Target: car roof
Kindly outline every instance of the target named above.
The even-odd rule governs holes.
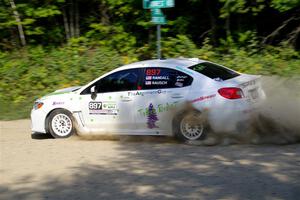
[[[196,58],[173,58],[171,59],[159,59],[149,60],[137,62],[131,64],[125,65],[116,69],[116,71],[133,68],[154,67],[159,67],[176,68],[180,67],[185,68],[195,65],[199,63],[206,62],[206,61]]]

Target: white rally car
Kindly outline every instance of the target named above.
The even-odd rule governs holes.
[[[81,87],[74,87],[58,90],[35,101],[31,114],[33,134],[38,133],[49,133],[56,138],[64,138],[76,133],[80,135],[95,134],[141,135],[173,135],[182,140],[196,140],[205,138],[207,132],[236,132],[251,115],[251,110],[257,106],[265,96],[260,83],[260,76],[242,74],[222,66],[207,61],[196,59],[182,59],[153,60],[138,62],[123,66],[112,71]]]

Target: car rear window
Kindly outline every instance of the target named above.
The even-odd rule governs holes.
[[[226,80],[239,76],[239,74],[233,71],[216,64],[211,63],[207,62],[203,62],[203,63],[198,64],[191,67],[189,68],[208,77],[217,81],[222,81]]]

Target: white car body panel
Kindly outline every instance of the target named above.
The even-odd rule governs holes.
[[[118,68],[98,78],[86,85],[81,87],[74,87],[58,90],[36,101],[45,103],[40,109],[33,109],[31,113],[32,127],[32,132],[36,133],[47,133],[46,119],[50,112],[56,109],[66,109],[72,113],[76,128],[78,134],[116,134],[120,135],[124,134],[129,135],[172,135],[172,122],[175,115],[188,103],[201,112],[207,111],[210,125],[214,131],[231,131],[235,129],[238,122],[249,118],[251,114],[249,110],[257,106],[264,97],[264,93],[260,85],[259,76],[247,75],[241,74],[240,76],[224,81],[216,81],[207,77],[188,68],[189,67],[206,61],[194,59],[169,59],[165,60],[152,60],[135,63]],[[91,95],[81,95],[81,92],[101,79],[115,72],[127,69],[140,68],[145,68],[148,67],[158,67],[174,69],[193,77],[193,81],[190,86],[167,89],[145,89],[128,91],[116,92],[99,93],[95,99],[91,99]],[[242,88],[245,98],[233,100],[229,100],[224,98],[218,94],[218,89],[225,87],[234,87],[234,86]],[[147,121],[150,115],[146,111],[150,109],[150,103],[156,111],[156,115],[157,119],[153,127],[149,128]],[[94,106],[101,106],[101,110],[90,110]],[[255,90],[259,98],[251,98]]]

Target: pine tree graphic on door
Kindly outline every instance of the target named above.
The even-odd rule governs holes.
[[[155,125],[156,121],[158,121],[158,120],[156,112],[156,109],[154,108],[152,103],[151,102],[148,108],[147,122],[148,128],[152,129],[155,128],[159,128],[159,127]]]

